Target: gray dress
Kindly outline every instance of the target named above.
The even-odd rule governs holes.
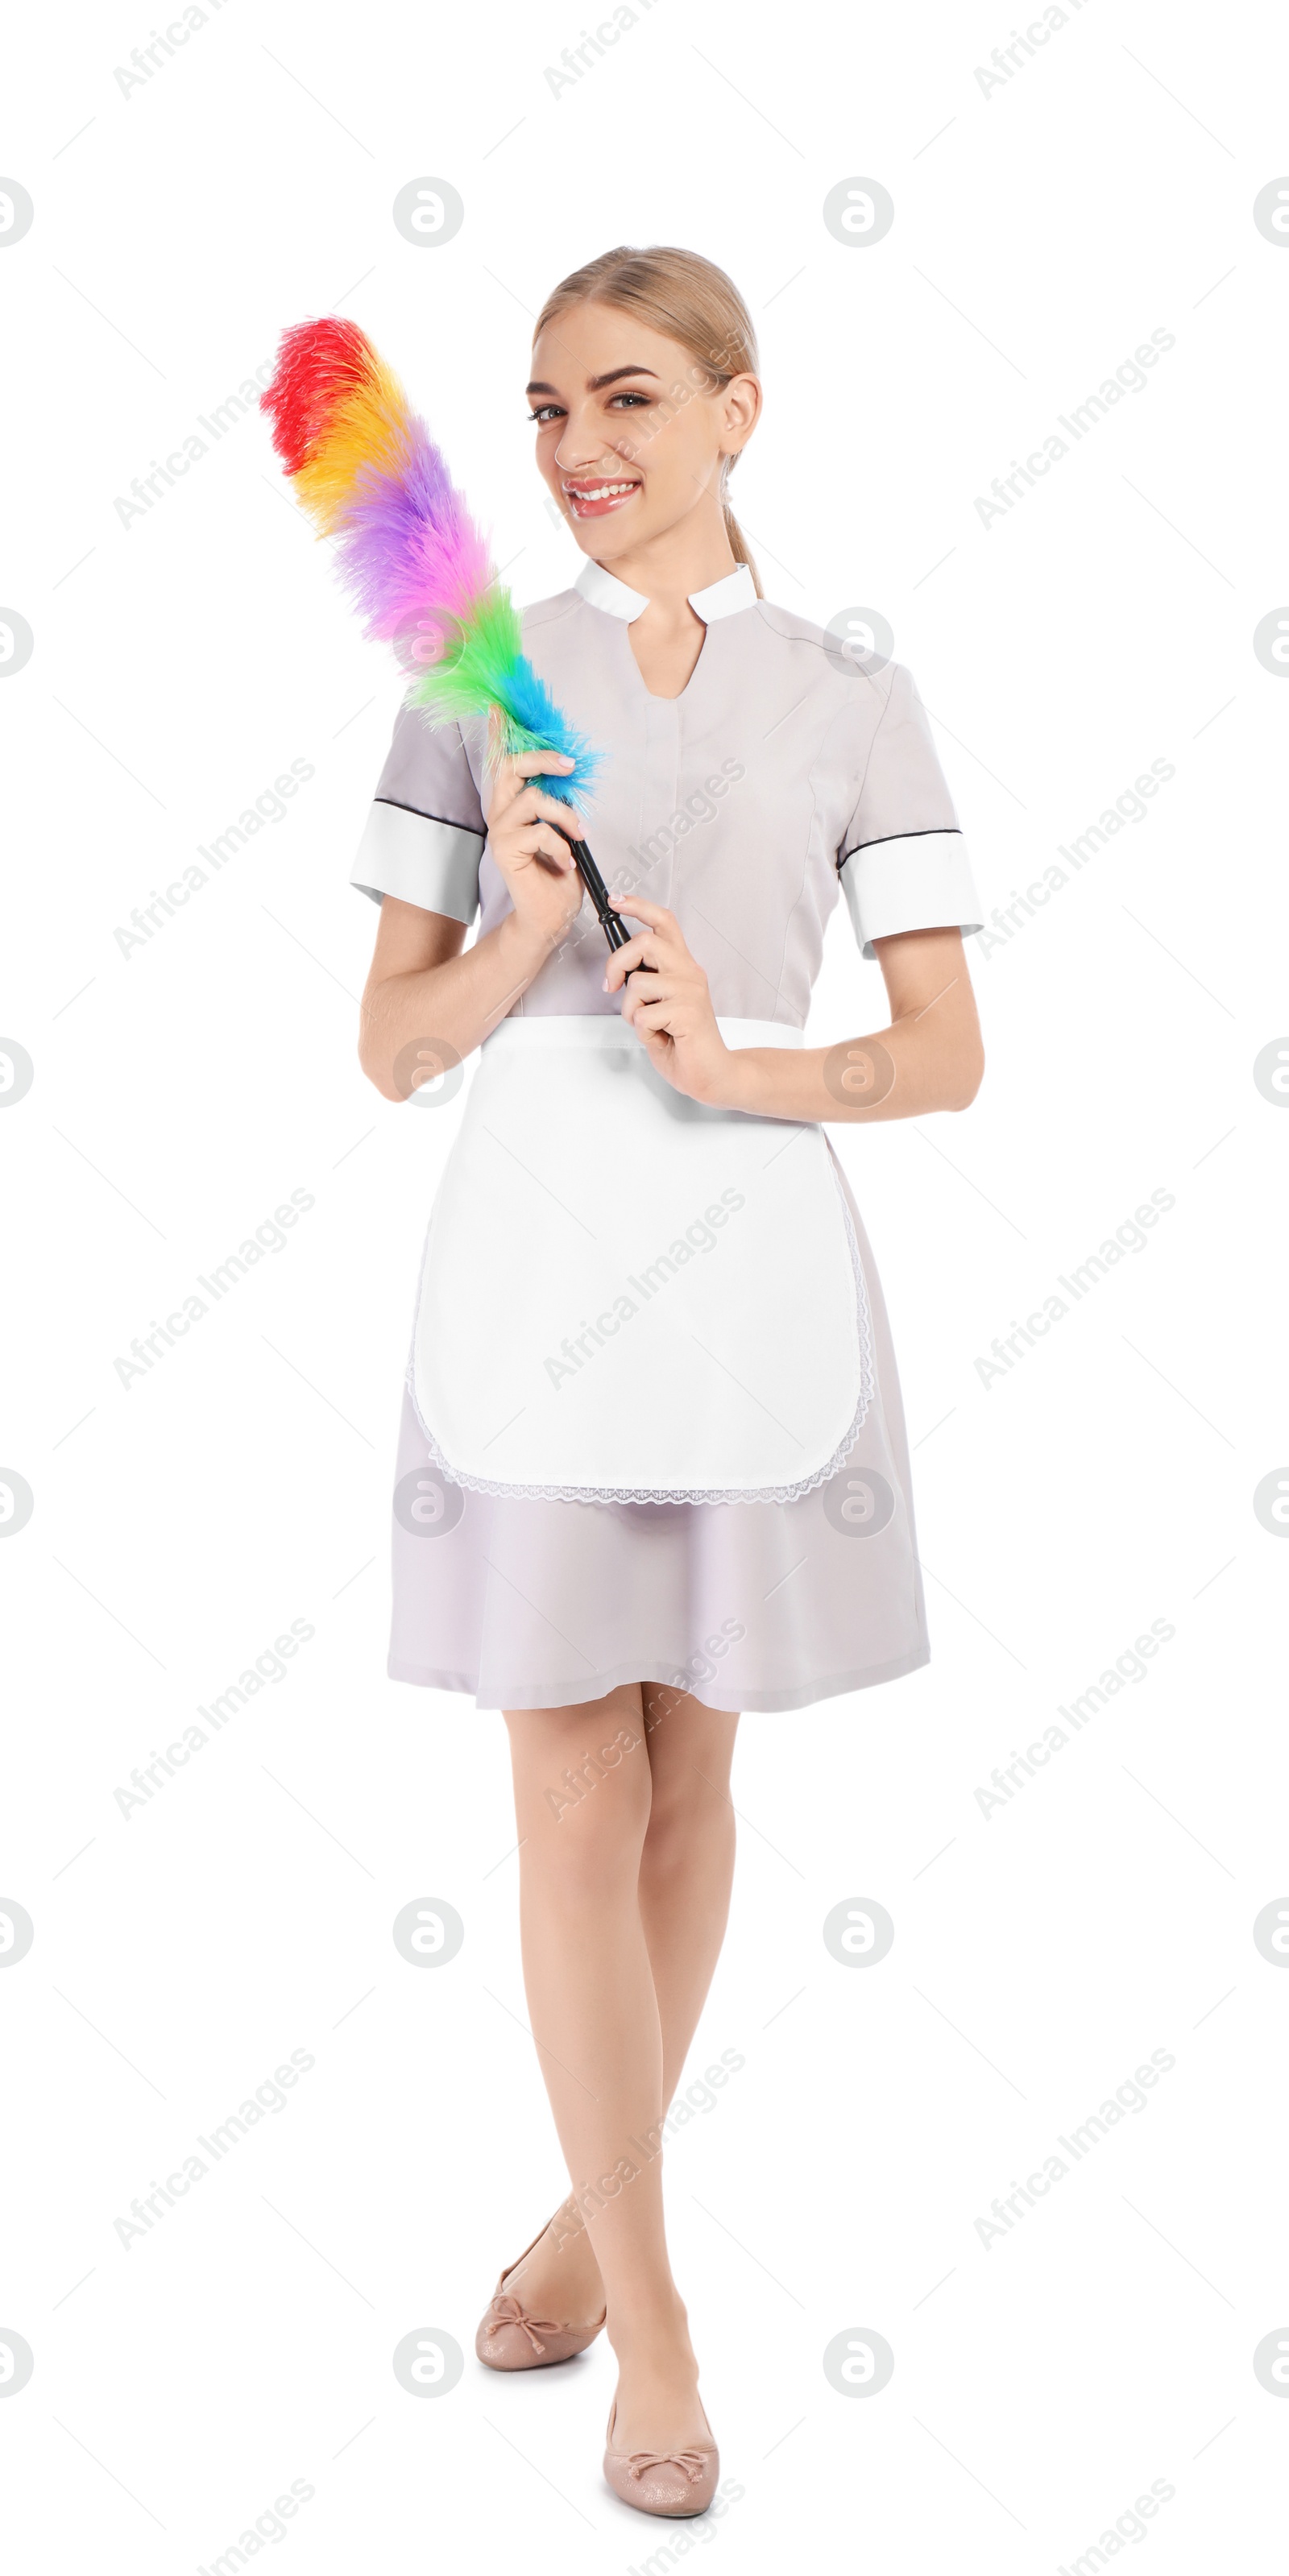
[[[648,693],[627,634],[642,597],[590,562],[574,587],[524,613],[524,649],[570,718],[605,754],[588,837],[613,893],[669,906],[707,975],[717,1015],[804,1026],[827,921],[841,891],[865,955],[879,937],[945,925],[978,931],[981,916],[952,803],[911,676],[895,663],[875,669],[794,613],[758,600],[745,567],[691,599],[708,630],[692,679],[676,700]],[[510,1498],[464,1490],[442,1474],[405,1387],[394,1496],[391,1677],[473,1695],[480,1708],[540,1707],[594,1701],[621,1682],[656,1681],[724,1710],[786,1710],[902,1675],[929,1659],[903,1415],[886,1313],[859,1211],[843,1180],[866,1278],[877,1387],[855,1446],[837,1475],[791,1503],[617,1503]],[[488,849],[482,803],[482,729],[433,729],[417,711],[401,710],[353,872],[354,884],[490,930],[511,906]],[[516,1004],[517,1015],[617,1013],[619,997],[602,993],[605,944],[588,902],[567,939]],[[810,1280],[802,1278],[802,1329],[809,1329]]]

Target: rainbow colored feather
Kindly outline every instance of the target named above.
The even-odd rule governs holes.
[[[523,652],[520,621],[507,588],[498,580],[488,546],[449,474],[445,459],[395,377],[356,324],[336,317],[290,327],[282,335],[275,374],[260,403],[274,421],[273,444],[318,532],[338,539],[338,572],[371,637],[391,641],[415,677],[407,698],[437,723],[488,716],[488,758],[546,749],[566,753],[577,763],[573,771],[539,781],[552,796],[585,806],[601,756],[567,720]]]

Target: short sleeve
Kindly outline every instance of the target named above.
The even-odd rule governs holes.
[[[982,929],[982,914],[960,828],[934,745],[927,716],[909,671],[893,664],[891,689],[875,734],[860,793],[837,856],[842,888],[864,956],[874,957],[873,940],[907,931],[956,926],[968,935]]]
[[[351,882],[379,903],[384,894],[471,925],[479,906],[479,869],[487,828],[461,731],[457,724],[434,727],[417,707],[401,708],[351,875]]]

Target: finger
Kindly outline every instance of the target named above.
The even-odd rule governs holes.
[[[572,768],[574,764],[567,755],[537,752],[525,752],[503,757],[497,764],[493,779],[490,813],[492,819],[498,819],[525,791],[528,780],[538,775],[555,776]]]
[[[661,1037],[673,1035],[668,1023],[675,1014],[675,999],[646,997],[642,994],[631,1010],[624,1005],[623,1017],[628,1019],[639,1035]]]
[[[570,838],[584,838],[585,830],[583,819],[575,807],[536,788],[526,787],[521,790],[509,812],[509,820],[516,821],[543,819],[553,823]]]
[[[570,756],[550,750],[537,750],[507,755],[503,764],[516,776],[528,778],[543,774],[551,775],[571,770],[575,764]]]
[[[554,876],[568,876],[575,871],[575,860],[562,832],[554,832],[547,822],[535,822],[511,840],[503,840],[492,855],[502,878],[513,878],[521,868],[545,867]]]
[[[608,965],[603,976],[603,988],[608,992],[626,992],[626,979],[635,974],[645,974],[650,981],[650,992],[657,992],[657,976],[663,973],[665,958],[641,955],[646,940],[632,940],[628,948],[616,948],[608,954]]]
[[[634,967],[638,967],[644,962],[642,953],[644,941],[642,936],[611,952],[607,963],[604,989],[611,991],[618,990]]]
[[[560,874],[575,873],[575,864],[569,844],[565,837],[548,824],[535,824],[519,833],[515,844],[516,854],[523,862],[539,860],[551,864]]]
[[[611,895],[610,900],[615,909],[643,922],[656,931],[679,930],[674,914],[667,908],[652,904],[633,895],[618,898]]]
[[[655,934],[647,932],[629,941],[622,947],[611,952],[607,967],[605,989],[612,991],[619,989],[625,982],[626,977],[643,966],[658,970],[664,962]]]
[[[624,1004],[622,1017],[639,1038],[661,1037],[669,1034],[666,1018],[662,1020],[652,1019],[640,1009],[629,1010]]]
[[[642,1009],[665,1002],[670,1008],[679,998],[676,989],[662,972],[643,970],[637,968],[623,991],[622,1016],[633,1020]]]

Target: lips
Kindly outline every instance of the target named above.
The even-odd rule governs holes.
[[[610,477],[573,481],[564,481],[562,488],[572,514],[577,519],[605,516],[623,507],[640,488],[639,479]]]

